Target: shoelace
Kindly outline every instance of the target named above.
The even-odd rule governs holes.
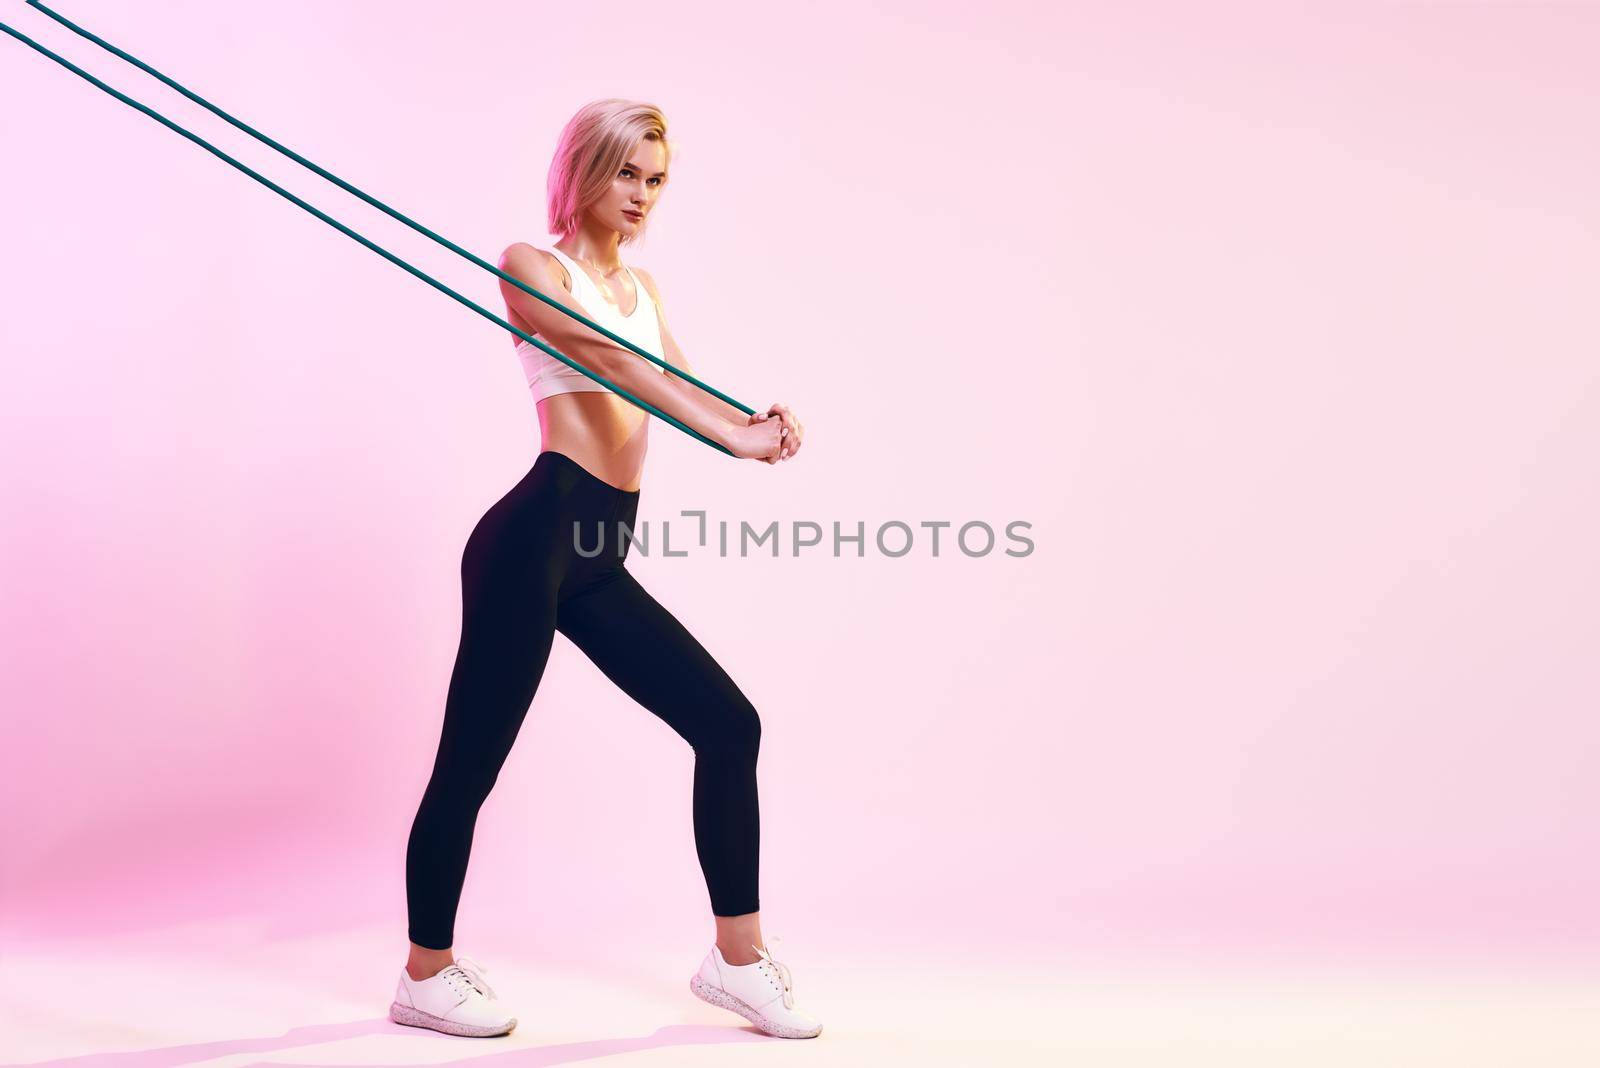
[[[787,966],[775,960],[766,949],[752,944],[752,948],[756,950],[764,962],[772,967],[781,981],[783,1002],[786,1008],[794,1009],[793,983],[791,973]],[[781,941],[781,937],[773,936],[767,940],[774,943]]]
[[[461,956],[451,965],[444,969],[443,974],[452,978],[458,975],[466,980],[475,988],[492,999],[497,996],[484,978],[487,968],[469,957]]]

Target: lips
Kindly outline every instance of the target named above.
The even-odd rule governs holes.
[[[625,210],[623,213],[637,220],[642,220],[643,214],[637,211]]]

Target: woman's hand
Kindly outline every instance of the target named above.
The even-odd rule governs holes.
[[[753,417],[746,426],[731,426],[726,435],[725,444],[736,458],[758,460],[769,463],[776,462],[782,452],[786,431],[780,419],[767,419],[763,412],[760,418]]]
[[[750,424],[754,425],[767,421],[775,415],[781,425],[782,444],[777,454],[767,459],[766,462],[773,463],[790,458],[798,452],[803,439],[803,426],[788,407],[776,401],[767,412],[750,415]]]

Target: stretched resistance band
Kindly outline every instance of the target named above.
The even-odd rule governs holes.
[[[100,81],[80,68],[2,22],[0,29],[126,104],[151,117],[418,278],[652,414],[659,417],[714,448],[731,456],[730,450],[580,364],[436,280],[164,116]],[[277,142],[261,134],[130,55],[61,17],[35,0],[28,0],[29,4],[84,37],[151,74],[220,117],[428,237],[637,354],[705,390],[747,414],[754,414],[754,410],[517,279],[410,219]]]

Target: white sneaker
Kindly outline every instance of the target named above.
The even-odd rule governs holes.
[[[690,980],[691,991],[702,1000],[740,1014],[765,1033],[784,1038],[813,1038],[821,1032],[823,1026],[818,1020],[794,1007],[793,982],[788,968],[771,957],[764,948],[753,946],[762,959],[750,964],[738,966],[729,965],[714,943],[699,970]],[[770,942],[781,941],[775,936]]]
[[[509,1034],[518,1022],[506,1012],[483,977],[487,969],[464,955],[432,977],[414,981],[403,967],[394,1002],[390,1008],[390,1020],[405,1025],[428,1028],[453,1035],[483,1037]]]

